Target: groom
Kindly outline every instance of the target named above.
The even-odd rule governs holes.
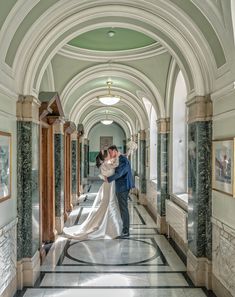
[[[108,150],[111,158],[114,158],[119,157],[119,166],[115,168],[115,172],[113,176],[106,177],[106,181],[110,183],[111,182],[115,180],[116,195],[118,200],[120,211],[121,216],[123,223],[123,227],[121,237],[128,237],[129,235],[129,221],[128,200],[129,190],[134,187],[133,179],[132,177],[130,164],[127,158],[123,155],[119,153],[117,148],[116,145],[113,145],[108,148]]]

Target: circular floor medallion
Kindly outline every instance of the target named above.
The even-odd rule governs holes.
[[[94,240],[78,242],[71,244],[67,250],[66,256],[72,260],[78,262],[84,263],[92,265],[131,265],[150,261],[159,256],[158,252],[155,246],[149,243],[142,240],[128,239],[118,239],[114,240]]]

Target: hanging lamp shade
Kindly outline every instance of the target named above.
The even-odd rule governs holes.
[[[99,96],[98,98],[101,103],[105,105],[113,105],[119,102],[120,101],[120,97],[115,95],[112,95],[111,92],[111,87],[112,83],[111,81],[107,81],[107,83],[106,83],[108,87],[108,93],[107,95]]]

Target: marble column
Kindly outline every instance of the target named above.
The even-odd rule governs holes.
[[[170,127],[170,118],[162,118],[157,121],[158,134],[157,145],[157,227],[160,233],[165,234],[167,231],[165,216],[165,202],[169,197],[169,191],[168,178],[169,174],[168,169],[168,147]]]
[[[146,204],[146,135],[145,130],[140,130],[139,135],[139,177],[139,200],[141,204]]]
[[[55,186],[55,214],[56,218],[55,222],[55,226],[58,233],[61,233],[63,229],[64,225],[64,120],[60,119],[59,119],[54,122],[53,126],[54,138],[54,164]]]
[[[77,196],[78,188],[78,179],[77,175],[78,171],[77,165],[78,167],[78,135],[77,131],[76,131],[71,134],[71,139],[72,145],[71,143],[72,155],[72,173],[71,171],[72,176],[71,181],[72,179],[72,201],[73,205],[76,205],[78,202],[78,194]]]
[[[87,181],[88,175],[88,168],[89,164],[88,153],[89,149],[88,151],[88,146],[89,144],[88,139],[84,139],[83,144],[83,165],[84,163],[83,171],[84,169],[83,176],[83,184],[85,185],[89,182]]]
[[[125,155],[126,152],[126,148],[127,150],[126,146],[126,142],[127,144],[126,140],[127,139],[123,140],[123,152]]]
[[[212,133],[212,123],[211,119],[212,115],[212,107],[211,100],[207,97],[198,96],[187,102],[188,112],[188,189],[189,193],[188,208],[188,244],[189,248],[187,256],[187,271],[193,281],[196,285],[205,286],[211,289],[211,261],[212,247],[211,214],[212,210],[211,201],[211,155]]]
[[[24,286],[33,286],[34,283],[39,275],[40,264],[39,249],[39,203],[40,199],[39,190],[39,110],[40,104],[39,100],[31,96],[20,96],[17,105],[17,188],[17,209],[18,215],[17,238],[17,263],[18,287],[21,288]]]

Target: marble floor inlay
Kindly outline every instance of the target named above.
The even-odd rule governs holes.
[[[72,297],[90,297],[94,296],[99,297],[146,297],[202,297],[209,296],[208,292],[203,288],[198,288],[193,285],[186,273],[186,269],[185,265],[169,243],[165,236],[158,234],[155,222],[143,206],[139,205],[134,195],[131,195],[129,203],[130,217],[131,225],[129,238],[125,239],[82,241],[70,240],[62,236],[58,238],[49,251],[41,267],[41,273],[33,288],[25,288],[17,293],[16,297],[47,297],[51,296]],[[70,226],[82,223],[88,214],[93,202],[100,183],[94,181],[91,187],[86,187],[90,191],[84,195],[78,207],[75,208],[70,215],[65,225]]]

